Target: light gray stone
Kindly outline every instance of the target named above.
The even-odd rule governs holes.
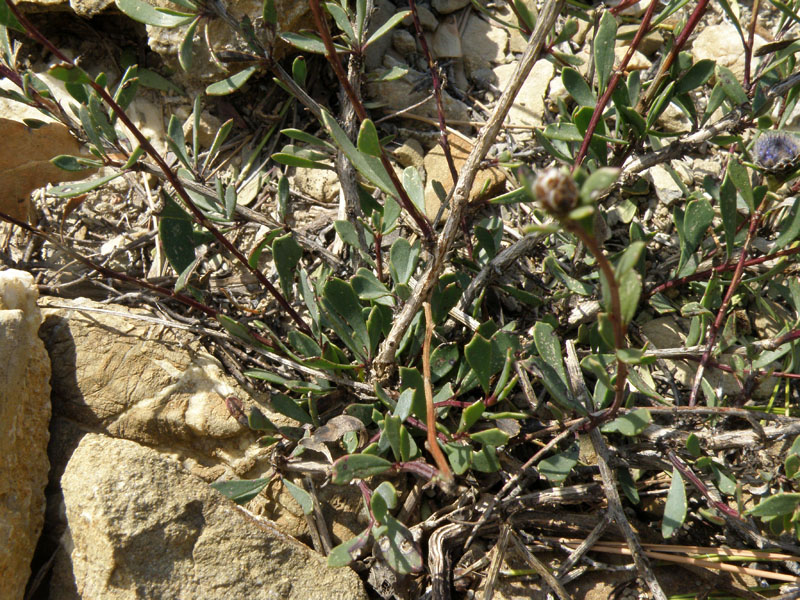
[[[149,448],[127,441],[90,433],[84,437],[70,459],[62,480],[68,530],[55,566],[50,597],[54,600],[123,600],[153,598],[308,599],[313,598],[366,600],[367,596],[357,575],[352,570],[327,568],[325,558],[278,530],[273,523],[244,511],[182,468],[180,464]]]
[[[392,46],[401,56],[406,57],[411,55],[417,51],[416,37],[408,31],[404,29],[398,29],[392,33]]]
[[[50,396],[50,362],[43,344],[37,333],[42,318],[37,304],[38,290],[30,273],[14,270],[0,271],[0,389],[0,589],[2,598],[10,600],[22,599],[30,573],[30,564],[44,522],[45,494],[49,465],[47,456],[48,428],[51,413]]]
[[[509,35],[505,29],[493,26],[478,15],[472,14],[467,23],[462,38],[465,65],[468,77],[472,77],[474,71],[484,68],[488,68],[493,65],[505,62],[508,45]]]
[[[714,60],[719,65],[729,68],[741,83],[744,72],[744,52],[740,36],[733,24],[723,23],[718,25],[702,28],[693,43],[691,49],[695,62],[705,59]],[[754,39],[754,51],[761,47],[766,41],[757,34]]]
[[[425,5],[417,4],[417,15],[423,29],[429,31],[434,31],[438,26],[438,19]],[[413,26],[413,19],[411,15],[409,15],[402,20],[402,24],[405,26]]]
[[[470,0],[432,0],[432,7],[440,14],[448,14],[465,7],[470,3]]]
[[[508,113],[507,122],[516,125],[542,126],[545,107],[544,102],[550,82],[554,75],[554,66],[546,60],[539,60],[535,64],[522,86],[514,104]],[[516,68],[516,64],[506,64],[495,67],[493,70],[498,79],[498,86],[502,91],[506,88]]]
[[[653,185],[657,196],[661,202],[668,206],[683,197],[683,191],[663,165],[656,165],[647,170],[646,175]]]

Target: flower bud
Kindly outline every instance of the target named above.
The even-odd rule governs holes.
[[[579,192],[574,180],[569,173],[557,168],[549,168],[538,175],[534,185],[534,192],[537,199],[546,210],[555,216],[564,217],[579,204]]]

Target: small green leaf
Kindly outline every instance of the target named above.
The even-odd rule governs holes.
[[[48,73],[55,78],[66,83],[75,84],[86,84],[90,83],[91,79],[83,69],[70,65],[57,65],[49,69]]]
[[[619,291],[621,315],[623,322],[627,324],[631,322],[635,316],[642,290],[641,279],[639,273],[633,270],[627,270],[620,279],[619,286]]]
[[[472,463],[472,449],[469,445],[454,443],[446,443],[444,446],[444,452],[447,454],[449,462],[455,474],[460,475],[464,474],[470,467]]]
[[[482,400],[478,400],[463,410],[457,432],[462,433],[469,429],[482,415],[485,409],[485,405]]]
[[[62,170],[74,172],[81,171],[90,168],[97,168],[102,167],[102,162],[88,160],[84,158],[67,155],[60,155],[51,159],[50,162]]]
[[[751,213],[754,211],[754,197],[752,185],[747,170],[736,158],[732,158],[728,165],[728,170],[726,176],[729,176],[734,185],[746,203]]]
[[[269,24],[273,26],[277,24],[277,13],[275,5],[275,0],[263,0],[262,9],[262,16],[264,21]]]
[[[394,28],[398,23],[412,12],[408,10],[398,12],[393,15],[369,37],[364,45],[364,49],[379,39]]]
[[[495,371],[494,371],[491,358],[492,350],[492,346],[491,342],[482,336],[476,333],[471,340],[465,347],[465,357],[468,363],[475,373],[486,395],[490,392],[490,380]]]
[[[619,177],[620,169],[616,168],[604,167],[596,170],[587,178],[581,187],[580,196],[587,202],[593,201],[603,192],[610,188]]]
[[[297,501],[305,515],[310,515],[313,511],[313,501],[311,495],[304,489],[285,478],[281,478],[284,485],[296,501]]]
[[[404,575],[421,571],[423,563],[422,556],[418,545],[409,529],[390,515],[385,516],[385,525],[373,531],[373,535],[377,541],[377,549],[390,568],[399,574]]]
[[[167,28],[171,28],[190,23],[196,16],[192,14],[182,14],[178,13],[172,14],[160,11],[143,0],[115,0],[115,3],[121,12],[136,21],[149,25]]]
[[[309,52],[319,54],[325,54],[326,52],[325,46],[323,42],[318,36],[307,34],[302,34],[290,32],[282,32],[280,36],[284,41],[297,48],[305,52]]]
[[[242,87],[257,70],[257,65],[252,65],[229,77],[220,81],[209,85],[205,90],[207,95],[217,96],[226,95],[231,93]]]
[[[638,435],[653,421],[649,411],[645,407],[620,416],[603,426],[601,430],[605,433],[619,433],[626,436],[634,436]]]
[[[302,423],[312,424],[313,420],[306,410],[300,407],[297,402],[285,395],[277,392],[273,392],[269,400],[270,407],[273,411]]]
[[[492,473],[497,472],[500,468],[500,464],[497,457],[495,448],[489,445],[483,445],[480,450],[473,452],[471,458],[471,462],[474,469],[480,472],[487,473]]]
[[[369,336],[366,323],[358,297],[352,285],[338,278],[330,278],[323,290],[323,296],[341,317],[354,334],[357,342],[365,349],[369,347]]]
[[[800,493],[777,493],[761,502],[756,506],[748,510],[746,514],[759,517],[766,518],[773,517],[789,513],[794,511],[800,503]]]
[[[425,210],[424,187],[418,169],[412,165],[404,169],[402,184],[415,206],[424,214]]]
[[[710,79],[714,72],[715,65],[715,61],[710,59],[703,59],[694,64],[691,68],[678,79],[676,84],[675,91],[675,95],[681,95],[705,84]]]
[[[550,324],[540,321],[535,324],[533,330],[534,343],[538,353],[542,360],[551,366],[565,385],[567,381],[566,371],[563,362],[563,358],[559,338]]]
[[[264,431],[274,433],[278,431],[278,428],[256,407],[252,407],[249,412],[248,417],[248,427],[253,430],[258,431]]]
[[[790,212],[782,222],[778,228],[780,234],[774,243],[773,252],[781,249],[796,239],[800,233],[800,198],[795,200]]]
[[[509,441],[509,435],[497,428],[490,429],[474,433],[469,436],[473,441],[486,445],[497,447],[504,445]]]
[[[367,454],[356,454],[342,457],[335,461],[332,468],[332,482],[336,484],[346,484],[355,479],[362,479],[383,473],[393,467],[391,462],[381,457]]]
[[[274,240],[272,244],[272,250],[276,268],[278,272],[281,287],[286,297],[291,297],[295,270],[302,256],[302,249],[294,238],[293,234],[288,234]]]
[[[194,19],[188,28],[180,45],[178,55],[180,67],[185,71],[189,71],[191,68],[193,56],[193,42],[195,33],[202,17],[199,16]]]
[[[334,228],[342,241],[354,248],[358,250],[360,247],[357,230],[351,222],[346,220],[336,220],[334,223]]]
[[[390,268],[392,277],[396,284],[407,284],[415,269],[417,264],[420,252],[420,247],[416,244],[412,246],[405,237],[399,237],[393,244],[390,251]]]
[[[698,457],[702,456],[702,450],[700,444],[699,439],[694,433],[690,433],[686,441],[686,448],[693,456]]]
[[[357,536],[333,548],[327,558],[327,563],[329,567],[343,567],[349,565],[355,558],[360,549],[364,547],[369,539],[371,529],[367,529]]]
[[[566,451],[554,455],[540,461],[537,467],[540,473],[546,477],[551,483],[558,484],[562,483],[567,477],[578,461],[579,455],[579,447],[577,443],[573,443]]]
[[[269,478],[263,478],[261,479],[227,481],[211,483],[211,487],[236,503],[240,505],[245,504],[259,494],[268,484],[270,480]]]
[[[684,482],[680,473],[677,468],[673,468],[672,479],[666,502],[662,523],[662,537],[667,538],[672,536],[674,532],[680,528],[684,522],[687,512],[687,502]]]
[[[358,135],[357,142],[357,147],[359,151],[367,155],[376,157],[380,157],[382,153],[382,149],[377,131],[373,122],[369,119],[364,119],[361,124]]]
[[[739,105],[747,103],[749,99],[741,84],[731,70],[717,63],[716,68],[716,77],[722,88],[725,94],[734,104]]]
[[[432,384],[436,382],[449,373],[458,361],[459,355],[459,348],[457,343],[443,343],[435,348],[431,353],[430,358]]]
[[[594,107],[597,101],[594,93],[578,71],[569,67],[562,68],[562,81],[567,91],[579,105]]]
[[[165,195],[165,204],[159,220],[159,235],[168,261],[174,270],[179,274],[185,271],[195,259],[195,244],[191,217],[176,203],[170,197]]]
[[[610,77],[613,68],[615,57],[614,51],[617,28],[616,20],[610,11],[603,11],[597,30],[593,48],[595,65],[598,77],[599,89],[601,92],[605,89]]]

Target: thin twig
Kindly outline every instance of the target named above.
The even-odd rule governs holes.
[[[426,319],[426,329],[423,350],[423,367],[424,389],[426,401],[426,412],[427,440],[429,448],[438,468],[445,490],[449,491],[454,486],[454,477],[446,459],[443,454],[436,438],[436,417],[431,380],[430,349],[434,324],[430,304],[426,301],[423,305]]]
[[[395,355],[400,341],[423,302],[429,298],[446,264],[446,259],[461,225],[461,221],[480,162],[494,143],[503,121],[528,74],[541,53],[547,36],[553,27],[566,0],[555,0],[546,4],[537,21],[536,29],[520,61],[509,85],[500,98],[491,117],[481,132],[464,165],[452,193],[451,211],[440,235],[429,266],[409,299],[395,318],[391,330],[384,341],[373,365],[378,380],[387,380],[395,370]]]
[[[561,600],[572,600],[570,596],[562,585],[544,564],[539,561],[517,537],[513,532],[509,531],[509,540],[515,547],[522,557],[543,579],[545,584],[551,588]]]

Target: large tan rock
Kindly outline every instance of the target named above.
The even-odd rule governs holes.
[[[50,363],[42,341],[36,336],[42,317],[36,303],[38,292],[31,274],[22,271],[9,270],[0,272],[0,385],[0,589],[2,598],[10,600],[23,598],[26,584],[30,574],[30,563],[43,525],[45,505],[45,489],[49,466],[47,455],[48,427],[50,416]]]
[[[250,394],[224,373],[220,363],[184,332],[140,319],[154,318],[150,313],[117,305],[101,304],[86,300],[43,299],[45,320],[41,333],[52,359],[54,416],[76,422],[81,428],[135,441],[178,456],[193,473],[209,481],[222,477],[261,477],[269,468],[266,449],[256,443],[256,435],[229,415],[224,400],[228,395],[238,396],[246,405],[255,401],[266,411],[264,397]],[[53,304],[75,308],[53,308]],[[52,459],[64,462],[69,456]],[[279,422],[282,417],[270,414]]]
[[[65,537],[65,548],[57,559],[50,592],[52,600],[101,600],[158,598],[297,599],[367,599],[358,576],[351,569],[328,569],[325,558],[278,530],[270,521],[252,516],[229,501],[163,454],[135,443],[89,433],[74,452],[61,481],[69,527]]]

